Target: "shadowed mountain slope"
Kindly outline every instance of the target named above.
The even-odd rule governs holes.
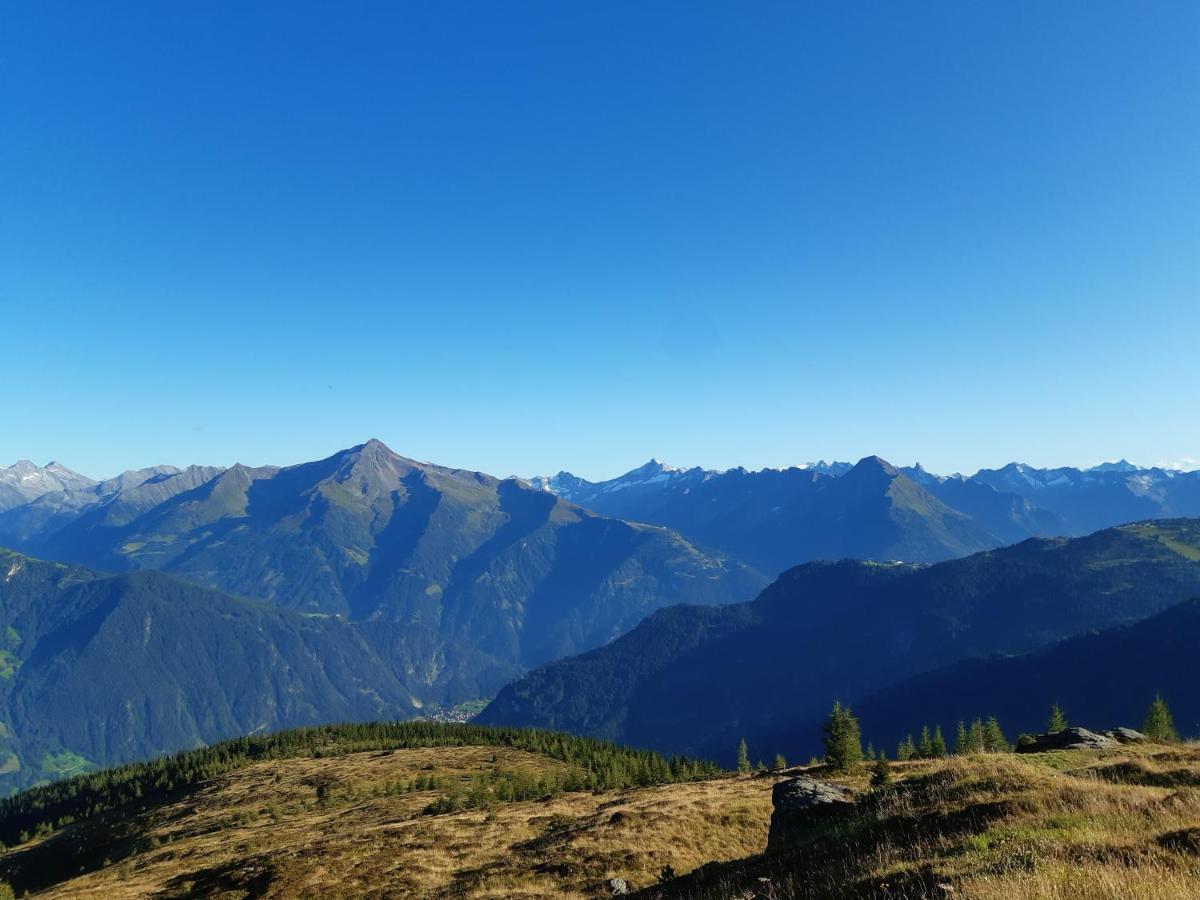
[[[835,697],[852,702],[914,675],[971,657],[1029,652],[1074,635],[1139,621],[1200,593],[1200,521],[1176,520],[1125,526],[1078,539],[1030,540],[1014,546],[928,567],[851,562],[806,564],[784,574],[752,603],[706,610],[680,606],[660,611],[629,634],[596,651],[542,667],[506,688],[480,717],[482,722],[553,727],[671,751],[697,752],[728,760],[741,736],[750,741],[752,754],[812,752],[819,746],[819,724]],[[790,748],[767,745],[787,734]]]

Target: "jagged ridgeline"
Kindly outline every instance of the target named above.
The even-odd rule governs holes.
[[[693,780],[718,774],[721,770],[713,763],[680,756],[670,757],[592,739],[550,731],[425,722],[378,722],[315,727],[235,739],[204,748],[87,774],[37,787],[0,801],[0,841],[9,845],[42,831],[66,826],[81,819],[132,806],[142,809],[184,793],[204,781],[260,761],[312,757],[328,757],[360,752],[423,748],[484,746],[522,750],[565,762],[574,770],[563,777],[536,783],[534,791],[545,796],[565,790],[607,790]]]
[[[528,667],[603,644],[627,630],[655,609],[676,602],[721,603],[751,599],[767,580],[738,560],[703,550],[672,530],[605,518],[516,479],[434,465],[402,457],[374,439],[321,460],[282,468],[234,466],[228,469],[146,470],[83,490],[53,491],[0,514],[0,545],[42,558],[76,563],[105,571],[164,570],[217,590],[310,614],[425,628],[514,666]]]

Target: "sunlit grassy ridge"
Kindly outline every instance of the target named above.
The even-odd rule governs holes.
[[[168,798],[206,780],[244,767],[257,761],[342,755],[356,751],[469,746],[486,746],[512,748],[541,754],[569,765],[569,772],[563,779],[543,784],[543,794],[572,789],[607,789],[682,781],[716,773],[718,769],[710,763],[678,757],[667,759],[650,751],[639,751],[596,740],[545,731],[425,722],[382,722],[297,729],[263,736],[245,737],[157,759],[86,774],[31,789],[0,801],[0,841],[11,844],[25,834],[70,824],[83,817]]]
[[[788,900],[803,898],[908,898],[947,897],[995,900],[1014,898],[1154,898],[1176,900],[1196,897],[1200,876],[1200,747],[1150,745],[1102,752],[1076,751],[1028,755],[984,754],[895,765],[896,782],[890,788],[872,791],[867,784],[865,765],[841,780],[859,795],[857,814],[794,850],[713,866],[671,884],[646,890],[645,896],[694,900],[759,897]]]
[[[432,896],[517,897],[593,896],[606,878],[620,876],[639,884],[654,883],[665,865],[683,873],[709,860],[742,857],[762,850],[770,814],[769,781],[728,777],[653,784],[654,756],[561,735],[414,723],[392,733],[394,749],[362,749],[385,741],[342,733],[337,743],[308,740],[299,743],[312,751],[253,759],[239,752],[239,765],[150,803],[145,797],[23,842],[0,857],[0,875],[20,890],[44,891],[46,896],[111,898],[221,893],[229,897]],[[596,791],[585,787],[624,767],[629,786]],[[713,771],[694,763],[691,772]]]

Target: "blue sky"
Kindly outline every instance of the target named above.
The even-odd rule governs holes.
[[[1148,465],[1200,458],[1200,5],[1193,3],[625,3],[73,4],[10,4],[0,34],[0,370],[5,405],[0,461],[57,459],[96,477],[151,463],[286,463],[316,458],[375,435],[404,455],[503,474],[572,470],[591,477],[614,475],[655,455],[677,464],[756,467],[873,454],[946,472],[1023,460],[1040,465],[1087,464],[1123,456]]]

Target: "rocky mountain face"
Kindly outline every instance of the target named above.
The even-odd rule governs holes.
[[[483,722],[558,728],[675,752],[693,752],[728,761],[741,736],[750,742],[752,755],[819,747],[820,724],[835,698],[852,704],[904,679],[966,659],[1034,651],[1073,636],[1139,621],[1200,594],[1200,520],[1173,520],[1120,527],[1077,539],[1036,540],[931,566],[885,565],[857,562],[807,564],[788,571],[751,603],[716,608],[676,607],[659,611],[631,632],[599,650],[542,667],[506,688],[480,717]],[[923,714],[918,706],[895,713],[910,720]]]
[[[397,455],[376,440],[318,461],[290,467],[167,470],[133,473],[70,495],[48,494],[22,508],[10,510],[0,524],[0,535],[22,551],[112,571],[165,570],[209,587],[312,614],[335,615],[354,621],[381,621],[424,629],[512,664],[530,666],[599,645],[628,630],[653,610],[676,602],[721,603],[750,599],[766,581],[752,568],[716,553],[704,553],[669,529],[604,518],[522,482],[417,462]]]
[[[28,460],[21,460],[16,463],[0,470],[0,512],[26,504],[46,494],[82,490],[92,487],[96,482],[53,461],[42,468]]]

